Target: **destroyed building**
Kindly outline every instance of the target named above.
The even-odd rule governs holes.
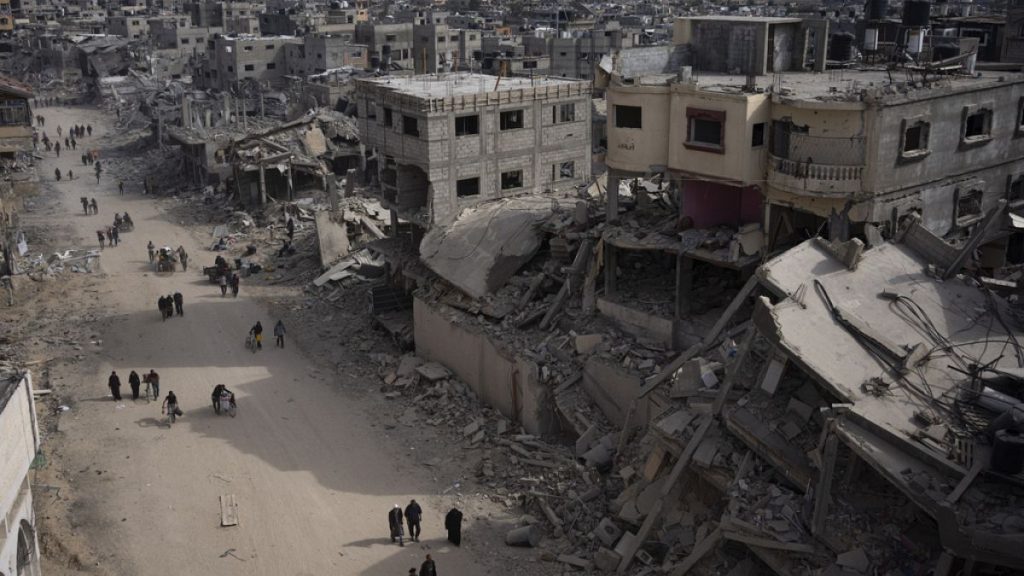
[[[197,87],[226,91],[244,81],[254,81],[258,83],[273,85],[280,83],[287,70],[285,46],[289,44],[301,44],[303,39],[294,37],[275,37],[216,35],[209,41],[213,44],[206,50],[206,58],[196,68],[193,81]]]
[[[33,97],[31,87],[10,78],[0,76],[0,157],[13,158],[19,153],[33,152],[33,114],[28,101]]]
[[[675,255],[676,288],[665,297],[678,319],[687,313],[694,265],[750,271],[764,249],[770,252],[817,232],[839,239],[865,234],[876,241],[892,235],[903,218],[918,213],[930,231],[962,241],[1000,199],[1016,200],[1024,186],[1018,173],[1022,153],[1016,137],[1024,77],[1007,73],[974,73],[968,69],[971,43],[943,72],[931,64],[908,65],[901,80],[891,82],[885,67],[815,73],[829,61],[825,23],[794,19],[701,17],[676,19],[676,47],[624,50],[606,61],[608,116],[607,137],[608,219],[623,224],[605,232],[608,261],[653,251]],[[1005,240],[992,258],[999,263],[1009,254]],[[615,293],[615,276],[606,277],[606,297]],[[663,222],[657,235],[642,223]],[[623,214],[619,193],[629,205]]]
[[[0,459],[5,463],[0,469],[0,517],[4,518],[0,525],[0,572],[13,575],[37,576],[41,574],[38,540],[36,534],[36,516],[33,509],[33,501],[31,467],[40,448],[40,436],[34,404],[32,378],[30,373],[18,374],[6,369],[0,376]]]
[[[451,224],[463,208],[491,199],[575,188],[590,179],[590,83],[547,78],[498,78],[477,74],[459,73],[450,75],[357,79],[354,99],[359,110],[358,126],[362,142],[374,155],[368,171],[377,172],[384,199],[398,216],[425,226]]]

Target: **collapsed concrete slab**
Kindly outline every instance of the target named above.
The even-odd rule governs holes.
[[[454,224],[446,227],[436,227],[425,235],[420,246],[422,261],[433,271],[472,297],[481,298],[500,287],[536,254],[542,243],[543,237],[540,227],[559,206],[558,199],[548,196],[529,196],[494,201],[463,211]]]

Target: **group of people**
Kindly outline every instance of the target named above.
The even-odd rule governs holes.
[[[164,321],[168,318],[172,317],[175,313],[179,316],[183,316],[183,296],[180,292],[176,292],[172,295],[162,296],[158,299],[158,308]]]
[[[132,400],[138,400],[142,383],[147,383],[149,387],[148,393],[152,393],[152,399],[155,400],[159,398],[159,376],[152,368],[149,373],[145,374],[141,379],[137,372],[133,370],[130,372],[128,380],[132,393]],[[122,398],[120,393],[121,383],[120,379],[116,371],[112,371],[108,379],[108,386],[115,401],[120,401]]]
[[[101,251],[104,247],[104,241],[108,241],[108,246],[112,247],[119,245],[119,228],[116,226],[111,226],[104,229],[97,230],[97,235]]]
[[[89,199],[83,196],[84,197],[80,197],[80,201],[83,207],[83,209],[86,215],[93,215],[98,214],[98,204],[95,198]]]
[[[219,284],[222,296],[226,296],[228,287],[230,287],[234,297],[237,297],[240,289],[240,278],[238,274],[227,271],[220,274],[218,278],[218,284]]]
[[[404,547],[404,532],[403,519],[408,528],[409,538],[414,542],[419,542],[423,512],[421,507],[414,498],[403,510],[399,504],[395,504],[393,508],[388,512],[388,520],[392,544],[397,540],[400,545]],[[445,516],[445,525],[449,542],[457,546],[461,545],[461,526],[463,514],[457,507],[453,507]]]

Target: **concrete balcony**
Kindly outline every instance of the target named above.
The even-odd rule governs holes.
[[[802,162],[769,155],[768,183],[775,188],[792,194],[811,197],[834,198],[852,197],[860,192],[863,169],[863,165],[837,165]]]

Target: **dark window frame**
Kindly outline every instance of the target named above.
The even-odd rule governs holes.
[[[994,113],[994,106],[990,103],[964,106],[962,112],[960,135],[960,145],[961,149],[984,145],[992,140],[992,133]]]
[[[456,194],[458,198],[473,197],[480,195],[480,176],[460,179],[456,181]]]
[[[479,125],[480,115],[467,115],[465,116],[459,116],[455,118],[455,123],[454,128],[456,137],[474,135],[478,135],[480,132]]]
[[[508,131],[522,129],[525,127],[525,109],[517,109],[515,110],[511,110],[501,111],[499,114],[499,123],[500,131]]]
[[[615,128],[634,129],[643,129],[643,109],[641,106],[621,105],[617,104],[614,106],[615,124]]]
[[[754,123],[752,128],[751,141],[751,148],[757,148],[764,147],[766,142],[767,126],[766,122],[762,122],[758,123]]]
[[[402,133],[407,136],[420,137],[419,123],[419,119],[413,116],[402,114]]]
[[[910,162],[925,159],[930,153],[930,123],[923,115],[902,119],[900,128],[899,161],[904,162]],[[908,149],[908,147],[913,145],[916,138],[918,146]],[[918,130],[916,137],[911,131]]]
[[[501,172],[500,177],[500,190],[503,191],[513,190],[523,188],[525,184],[524,170],[520,169]]]
[[[721,154],[725,154],[726,124],[726,111],[712,110],[688,107],[686,111],[687,121],[685,147],[692,150]],[[719,124],[719,138],[717,144],[709,141],[694,140],[698,126],[697,122],[713,122]]]

